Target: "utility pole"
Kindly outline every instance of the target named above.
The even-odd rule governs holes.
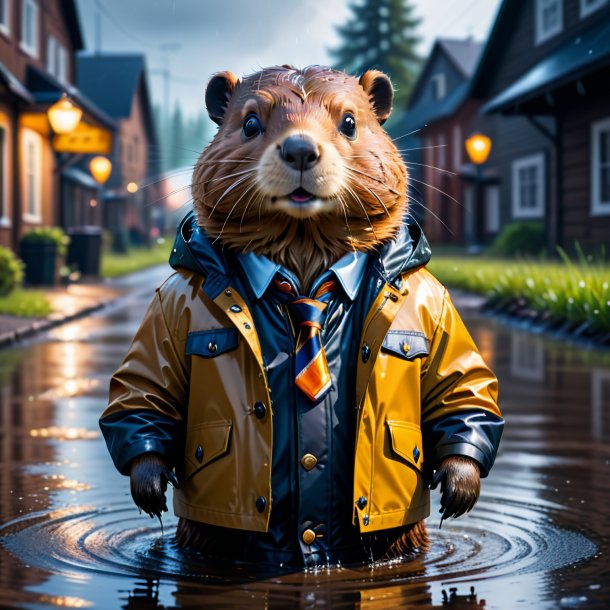
[[[99,4],[99,0],[96,0],[95,5],[96,6],[95,13],[95,54],[98,55],[101,53],[102,47],[102,38],[101,26],[102,28],[101,19],[101,12]]]

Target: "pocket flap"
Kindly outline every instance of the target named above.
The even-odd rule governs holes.
[[[216,459],[227,453],[229,449],[230,435],[232,427],[232,420],[219,420],[201,424],[193,428],[188,434],[188,439],[185,458],[185,470],[184,477],[188,478],[197,471]]]
[[[186,355],[196,355],[208,358],[212,358],[237,348],[238,344],[238,331],[234,328],[226,328],[202,331],[196,331],[188,333],[186,344]]]
[[[422,435],[421,430],[417,425],[407,422],[395,420],[386,420],[389,430],[391,441],[392,450],[420,471],[423,469],[423,457]]]
[[[429,353],[429,344],[426,336],[422,333],[415,331],[391,330],[385,335],[381,350],[406,360],[410,360],[419,357],[427,356]]]

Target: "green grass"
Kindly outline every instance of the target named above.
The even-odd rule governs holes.
[[[16,289],[8,295],[4,297],[0,297],[0,314],[22,317],[43,317],[52,313],[52,308],[44,293],[40,291],[23,289]]]
[[[578,262],[570,261],[562,252],[562,260],[557,262],[456,257],[433,257],[428,267],[443,284],[484,295],[491,301],[507,304],[519,300],[526,306],[540,313],[547,313],[554,318],[576,324],[588,323],[591,332],[610,332],[610,265],[603,260],[592,260],[581,255]]]
[[[138,271],[156,265],[168,262],[170,250],[172,243],[170,240],[161,240],[150,248],[131,248],[127,254],[120,254],[109,252],[102,252],[101,271],[101,276],[105,278],[115,277]]]

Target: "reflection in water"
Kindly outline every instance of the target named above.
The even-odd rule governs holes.
[[[534,607],[607,607],[610,603],[608,553],[610,521],[610,355],[591,352],[505,328],[485,319],[469,319],[469,326],[484,355],[500,377],[501,405],[508,421],[496,468],[485,482],[480,503],[468,517],[439,526],[437,496],[429,522],[432,550],[401,561],[369,566],[346,566],[288,573],[260,566],[204,564],[198,555],[177,549],[170,538],[176,519],[166,515],[164,536],[158,522],[138,514],[129,497],[128,480],[115,473],[98,431],[97,419],[105,404],[107,382],[130,342],[147,296],[126,307],[56,329],[46,340],[18,350],[0,352],[0,607],[79,607],[166,608],[199,607],[296,608],[337,607],[386,610],[394,607],[511,608],[524,604]]]

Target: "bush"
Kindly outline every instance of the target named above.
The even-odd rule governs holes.
[[[529,255],[538,256],[546,250],[547,242],[546,230],[543,223],[535,222],[525,222],[515,222],[506,226],[498,236],[490,248],[490,254],[502,257],[514,257],[518,255]]]
[[[32,229],[25,233],[21,239],[21,244],[31,244],[36,243],[55,244],[57,249],[57,254],[60,256],[65,256],[67,252],[67,248],[70,242],[70,238],[64,232],[60,227],[38,227]]]
[[[11,250],[0,246],[0,297],[6,296],[22,283],[23,279],[23,263],[15,256]]]

